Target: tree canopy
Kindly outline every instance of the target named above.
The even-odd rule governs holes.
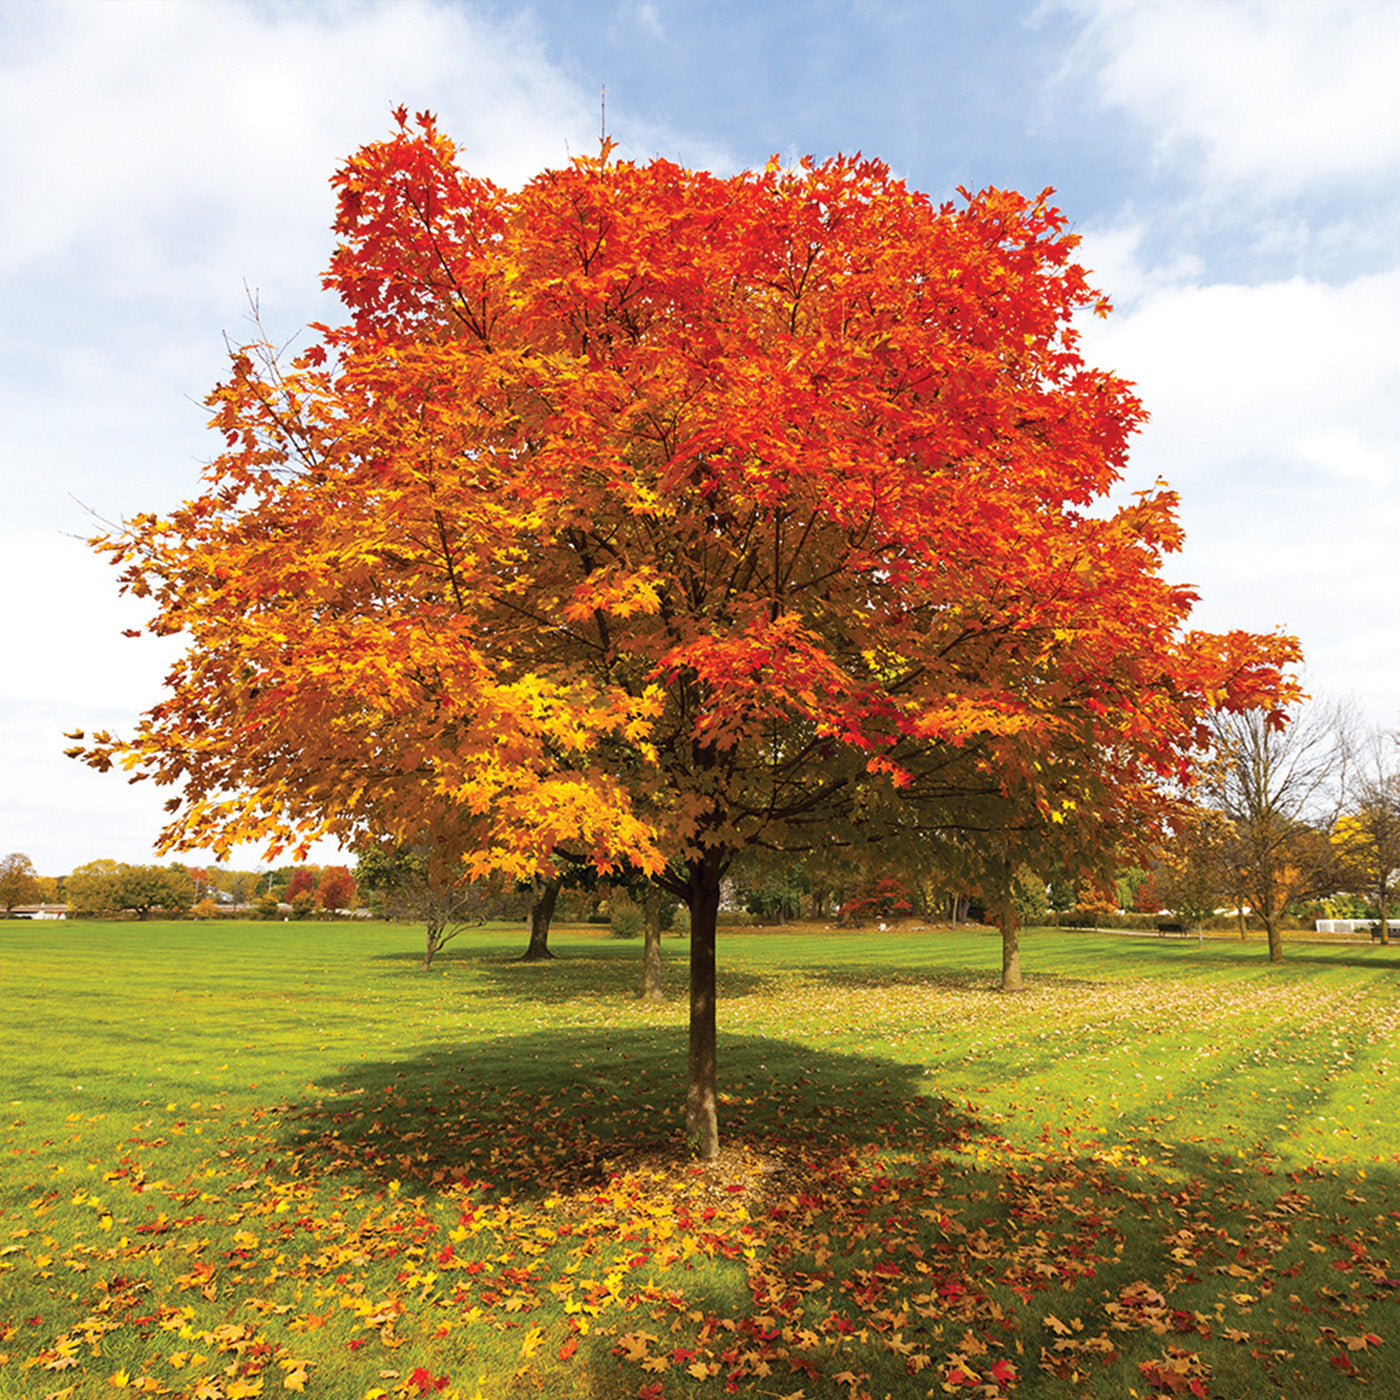
[[[7,915],[15,906],[37,902],[41,896],[42,888],[36,869],[28,856],[19,852],[12,852],[0,859],[0,907]]]
[[[1127,383],[1081,360],[1074,316],[1108,309],[1071,257],[1076,240],[1050,201],[991,189],[936,207],[874,161],[841,157],[722,178],[665,162],[620,163],[607,147],[510,192],[467,174],[430,116],[399,113],[393,135],[354,154],[336,174],[338,246],[325,279],[348,312],[288,365],[265,343],[241,349],[210,401],[225,444],[199,496],[168,516],[139,515],[101,542],[130,590],[154,601],[154,631],[190,637],[164,698],[129,739],[100,734],[73,752],[175,786],[165,844],[226,849],[240,840],[426,840],[473,873],[552,871],[555,855],[647,870],[692,906],[691,1132],[713,1153],[714,920],[721,877],[736,852],[886,841],[951,852],[985,874],[1048,852],[1067,864],[1091,858],[1105,832],[1149,831],[1168,807],[1162,780],[1184,776],[1211,709],[1278,705],[1296,649],[1286,638],[1184,631],[1194,595],[1160,573],[1181,536],[1165,485],[1105,509],[1144,411]]]

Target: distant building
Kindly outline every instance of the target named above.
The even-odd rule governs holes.
[[[66,905],[56,904],[34,904],[32,905],[19,905],[12,908],[10,912],[11,917],[31,919],[67,919],[68,909]]]

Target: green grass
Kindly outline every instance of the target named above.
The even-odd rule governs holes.
[[[0,929],[0,1399],[143,1392],[216,1398],[294,1393],[359,1400],[368,1394],[662,1396],[926,1397],[1335,1396],[1393,1384],[1400,1333],[1399,950],[1294,944],[1283,967],[1270,967],[1262,940],[1183,942],[1052,931],[1024,934],[1025,994],[998,993],[999,942],[992,933],[721,931],[722,1169],[701,1173],[683,1163],[685,941],[665,940],[667,1004],[638,1003],[640,946],[585,927],[554,933],[555,963],[520,964],[526,931],[498,926],[462,935],[424,975],[416,929],[357,924],[10,924]]]

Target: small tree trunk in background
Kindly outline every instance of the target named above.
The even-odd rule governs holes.
[[[1018,991],[1024,988],[1019,957],[1019,921],[1009,896],[998,911],[998,918],[1002,939],[1002,991]]]
[[[434,957],[440,946],[440,940],[442,929],[441,925],[430,922],[426,927],[426,943],[424,959],[421,965],[421,970],[428,971],[432,964]]]
[[[534,900],[531,910],[531,934],[529,944],[521,960],[529,961],[550,959],[554,956],[548,948],[548,938],[550,925],[562,882],[558,877],[544,882],[536,876],[534,883]]]
[[[716,932],[720,890],[720,853],[707,851],[692,868],[690,887],[690,996],[688,1085],[686,1108],[687,1140],[702,1162],[718,1157],[719,1143],[716,1101],[717,1066],[716,1045]]]
[[[661,921],[662,891],[654,885],[648,885],[643,904],[645,919],[644,931],[645,943],[643,963],[643,983],[640,995],[642,1000],[655,1002],[664,1000],[661,979]]]

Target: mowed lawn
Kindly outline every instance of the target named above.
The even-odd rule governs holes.
[[[1290,944],[1285,966],[1269,967],[1263,942],[1168,940],[1043,931],[1024,934],[1025,993],[997,992],[1000,944],[994,932],[721,930],[722,1162],[708,1170],[684,1163],[685,940],[665,940],[667,1003],[638,1003],[641,946],[590,928],[555,931],[556,962],[521,965],[522,926],[465,933],[423,974],[418,929],[377,924],[7,924],[0,937],[0,1397],[327,1396],[803,1397],[1302,1397],[1400,1393],[1400,949]]]

